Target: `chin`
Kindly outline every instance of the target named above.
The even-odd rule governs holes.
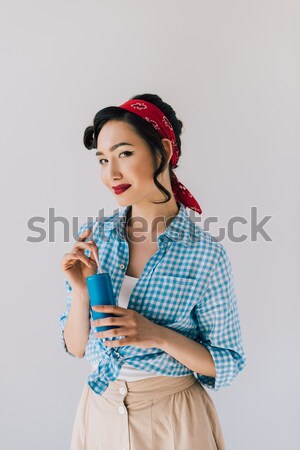
[[[116,199],[119,205],[123,207],[131,205],[131,203],[128,199],[124,198],[120,198],[119,196],[116,196]]]

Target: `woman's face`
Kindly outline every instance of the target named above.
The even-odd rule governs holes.
[[[127,123],[114,120],[109,120],[102,128],[98,136],[96,156],[100,164],[101,180],[116,197],[118,202],[121,206],[125,206],[134,204],[145,201],[161,200],[163,196],[154,183],[153,178],[153,174],[155,169],[150,147],[141,137],[137,135],[133,127]],[[121,184],[129,184],[130,188],[117,194],[113,188]],[[111,147],[121,143],[124,143],[110,152]]]

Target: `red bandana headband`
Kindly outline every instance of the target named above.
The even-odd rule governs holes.
[[[178,162],[179,156],[179,152],[175,134],[171,123],[161,110],[153,104],[144,100],[134,99],[136,100],[130,100],[119,106],[119,107],[135,114],[148,121],[152,125],[162,138],[167,138],[172,142],[173,150],[171,161],[171,167],[174,168]],[[196,211],[200,214],[202,213],[202,209],[196,200],[186,187],[179,181],[173,170],[172,173],[171,184],[175,199],[181,202],[184,206]]]

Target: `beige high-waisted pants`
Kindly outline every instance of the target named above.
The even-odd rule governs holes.
[[[177,377],[159,376],[128,382],[121,380],[116,380],[110,383],[108,388],[101,396],[95,393],[86,382],[80,398],[74,421],[71,442],[71,450],[225,450],[225,445],[220,425],[215,407],[210,396],[202,384],[191,374],[186,376]]]

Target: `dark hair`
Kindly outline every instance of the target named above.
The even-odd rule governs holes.
[[[154,182],[158,189],[165,194],[166,200],[161,202],[157,201],[152,203],[167,203],[171,198],[171,193],[158,182],[157,177],[164,169],[167,161],[167,155],[160,136],[153,126],[145,120],[132,112],[114,106],[110,106],[101,110],[95,115],[92,126],[88,126],[84,132],[83,142],[85,147],[89,150],[97,148],[97,139],[101,129],[108,120],[116,120],[126,122],[132,126],[138,135],[148,143],[152,151],[152,155],[155,166],[153,177]],[[130,99],[139,99],[147,101],[155,105],[164,113],[171,123],[173,127],[179,152],[179,157],[181,154],[181,141],[180,136],[183,125],[182,121],[177,118],[175,112],[171,106],[163,101],[158,95],[146,93],[132,97]],[[169,163],[169,172],[170,178],[172,181],[173,173],[170,161]],[[158,167],[156,162],[157,156],[161,156],[161,161]],[[174,168],[178,167],[177,163]]]

